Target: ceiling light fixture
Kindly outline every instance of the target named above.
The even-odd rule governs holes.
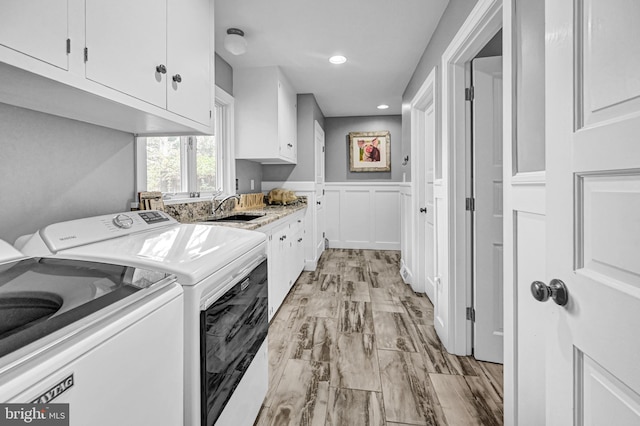
[[[244,33],[242,30],[235,28],[229,28],[225,37],[224,41],[224,45],[225,49],[234,55],[241,55],[245,53],[247,49],[247,42],[244,37]]]
[[[336,64],[336,65],[345,63],[347,61],[346,57],[340,55],[336,55],[329,58],[329,60],[332,64]]]
[[[390,106],[385,104],[381,104],[376,107],[381,110],[388,109],[389,107]]]

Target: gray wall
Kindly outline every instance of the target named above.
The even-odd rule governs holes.
[[[233,70],[231,66],[221,57],[217,54],[215,54],[215,84],[233,96]]]
[[[238,188],[236,192],[239,193],[252,193],[261,192],[261,188],[263,177],[263,171],[260,164],[249,160],[236,160],[236,177]],[[251,189],[251,180],[254,180],[254,190]]]
[[[134,148],[133,135],[110,129],[3,104],[0,104],[0,216],[0,239],[13,243],[16,237],[36,230],[51,223],[88,216],[128,210],[130,201],[134,200]]]
[[[315,165],[315,136],[314,121],[318,121],[321,127],[325,129],[325,118],[313,94],[297,94],[297,165],[264,165],[262,169],[263,171],[263,180],[268,181],[314,181]]]
[[[442,55],[461,26],[477,3],[477,0],[450,0],[448,5],[443,15],[408,84],[403,95],[403,105],[409,105],[415,95],[432,69],[440,64]],[[411,117],[410,108],[404,107],[402,114],[402,156],[408,155],[411,159],[405,169],[407,173],[407,180],[410,180],[410,168],[412,163],[411,152]],[[440,66],[436,73],[436,83],[441,81]],[[441,91],[438,89],[438,98],[441,99]]]
[[[341,117],[329,117],[325,119],[325,182],[372,181],[386,181],[401,182],[403,178],[403,173],[406,169],[401,166],[402,159],[401,155],[402,145],[401,141],[402,119],[400,115],[385,116]],[[390,131],[391,152],[391,172],[349,172],[349,159],[348,136],[349,132],[361,132],[382,131],[385,130]]]
[[[237,193],[243,193],[260,192],[262,183],[262,166],[258,163],[247,160],[235,160],[237,187]],[[233,96],[233,68],[224,59],[215,53],[215,84]],[[251,190],[250,181],[254,179],[254,190]]]

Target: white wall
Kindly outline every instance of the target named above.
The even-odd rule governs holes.
[[[11,243],[20,235],[31,233],[48,224],[87,216],[112,213],[129,209],[129,202],[134,200],[134,135],[4,104],[0,104],[0,219],[0,238]]]
[[[401,197],[400,199],[401,183],[368,182],[364,183],[342,182],[332,182],[325,185],[326,233],[330,248],[374,249],[387,250],[400,250],[401,219],[400,215]]]

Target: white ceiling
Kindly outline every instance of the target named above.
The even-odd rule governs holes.
[[[326,117],[400,114],[402,95],[428,43],[449,0],[215,0],[215,51],[235,69],[279,65],[298,93],[313,93]],[[223,43],[227,28],[243,29],[248,45],[247,54],[235,56],[224,50]],[[334,65],[328,62],[328,57],[339,54],[346,56],[348,60],[344,65]],[[386,110],[378,110],[376,106],[383,103],[391,107]]]

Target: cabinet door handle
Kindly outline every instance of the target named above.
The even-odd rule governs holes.
[[[156,66],[156,71],[157,73],[166,74],[167,70],[165,65],[163,64],[159,64],[161,65]]]
[[[182,78],[181,78],[180,74],[175,74],[177,75],[174,75],[172,79],[173,79],[173,81],[177,83],[181,83],[182,82]]]
[[[293,147],[293,145],[289,143],[286,145],[291,148]]]
[[[316,201],[316,202],[317,205],[321,205],[321,202],[320,201]]]
[[[300,238],[299,237],[298,242],[302,242],[302,240],[304,239]]]

